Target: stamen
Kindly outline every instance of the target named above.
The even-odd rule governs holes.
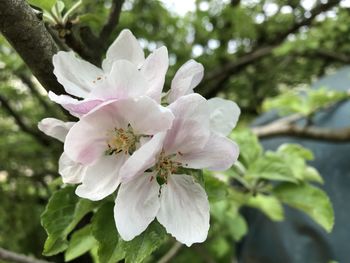
[[[130,125],[129,125],[127,129],[119,128],[115,128],[107,142],[107,147],[109,148],[105,151],[107,155],[117,154],[121,152],[125,154],[132,154],[136,149],[136,144],[139,140],[139,137],[134,134],[132,129]]]
[[[176,173],[178,169],[182,164],[181,163],[174,160],[174,158],[176,154],[169,155],[165,155],[165,154],[164,150],[159,154],[158,161],[155,166],[155,170],[157,173],[157,177],[162,180],[158,180],[167,183],[167,177],[171,174]]]

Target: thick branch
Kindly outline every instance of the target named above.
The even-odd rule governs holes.
[[[260,138],[268,138],[278,136],[289,136],[314,140],[332,142],[346,142],[350,141],[350,128],[333,129],[329,128],[323,128],[312,126],[308,126],[302,127],[295,124],[289,124],[285,124],[277,125],[268,125],[260,127],[255,127],[252,129],[254,134],[255,134]]]
[[[286,38],[290,34],[297,32],[302,26],[306,26],[311,24],[314,18],[319,14],[328,10],[338,4],[339,4],[340,0],[331,0],[327,2],[329,3],[317,5],[314,9],[310,11],[311,15],[307,18],[295,23],[285,31],[277,34],[276,38],[272,41],[270,45],[260,47],[256,49],[249,53],[245,54],[234,61],[231,61],[214,71],[209,73],[205,78],[203,82],[205,86],[203,88],[201,93],[205,96],[209,97],[213,96],[224,87],[223,83],[229,79],[231,75],[235,74],[247,66],[254,63],[267,56],[271,54],[275,48],[279,46]]]
[[[0,102],[1,107],[5,109],[13,118],[15,122],[22,131],[30,135],[39,142],[45,146],[49,144],[49,141],[40,133],[35,130],[34,130],[27,126],[27,125],[22,118],[11,106],[7,101],[5,98],[0,95]]]
[[[51,262],[37,259],[20,254],[0,248],[0,259],[11,262],[20,263],[49,263]]]
[[[109,13],[109,17],[106,23],[103,27],[100,33],[99,38],[100,43],[104,44],[105,43],[106,43],[109,37],[117,25],[119,21],[121,11],[124,0],[113,0],[113,1],[110,14]]]
[[[25,0],[0,0],[0,31],[16,50],[45,89],[54,91],[59,94],[63,92],[63,88],[57,81],[53,73],[52,56],[59,51],[50,35],[45,28],[44,23],[40,21],[34,12]]]

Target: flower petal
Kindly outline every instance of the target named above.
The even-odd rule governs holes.
[[[194,151],[198,150],[204,147],[208,140],[210,133],[210,131],[202,126],[201,123],[191,120],[175,119],[173,122],[172,128],[167,132],[163,147],[164,151],[168,154],[172,154],[177,153],[181,154],[190,153]]]
[[[105,72],[109,72],[111,69],[114,62],[121,59],[130,61],[132,63],[137,67],[141,66],[145,59],[144,57],[144,53],[139,43],[135,37],[130,30],[126,29],[121,32],[117,38],[108,49],[106,55],[106,59],[102,63],[102,67]]]
[[[58,82],[62,84],[67,93],[79,97],[85,98],[94,87],[94,82],[99,78],[104,75],[103,71],[92,64],[86,61],[77,58],[73,52],[68,52],[60,51],[53,56],[54,74],[56,75]]]
[[[208,100],[208,104],[210,111],[210,118],[209,116],[210,122],[211,130],[223,135],[226,136],[229,134],[236,125],[240,115],[240,109],[234,101],[227,100],[220,98],[213,98]]]
[[[209,122],[208,118],[209,114],[208,104],[206,99],[200,95],[196,93],[183,96],[174,102],[167,107],[174,113],[175,118],[179,119],[194,120],[200,123],[209,128]]]
[[[79,163],[73,161],[63,152],[59,160],[59,173],[62,177],[63,183],[77,184],[81,182],[86,170],[86,166],[84,166]]]
[[[128,123],[124,118],[126,116],[120,115],[116,107],[116,103],[119,101],[111,101],[105,103],[91,111],[90,113],[82,117],[71,129],[67,135],[64,146],[64,150],[73,161],[82,163],[83,164],[90,164],[100,157],[105,154],[105,151],[108,147],[107,142],[115,128],[126,128]]]
[[[190,246],[194,243],[204,242],[207,237],[209,226],[209,204],[207,196],[204,190],[199,184],[195,182],[191,176],[182,174],[174,174],[170,176],[169,175],[167,184],[163,184],[161,188],[160,203],[160,209],[156,219],[165,227],[167,232],[173,236],[180,242]]]
[[[117,155],[113,155],[103,156],[92,164],[86,167],[85,175],[82,179],[82,184],[78,186],[76,190],[76,194],[81,197],[89,199],[93,201],[101,200],[111,194],[116,190],[120,183],[119,170],[123,163],[124,163],[128,156],[127,154],[121,153]]]
[[[149,82],[150,84],[149,90],[147,91],[147,95],[155,100],[159,103],[161,99],[161,95],[165,79],[165,77],[169,64],[168,53],[167,48],[164,46],[159,48],[149,55],[145,61],[141,69],[141,72]]]
[[[236,143],[225,137],[214,133],[212,133],[204,148],[188,153],[183,153],[182,155],[178,155],[176,160],[186,165],[187,163],[186,168],[202,169],[205,168],[212,170],[226,170],[231,167],[238,157],[239,153],[239,149]]]
[[[145,96],[139,98],[122,100],[118,101],[117,105],[117,109],[121,116],[125,116],[136,134],[150,135],[167,130],[171,127],[174,116],[170,110],[160,105],[150,98]]]
[[[38,127],[40,131],[41,131],[47,135],[52,137],[63,142],[65,141],[65,138],[67,134],[70,129],[75,123],[73,122],[64,122],[58,119],[52,118],[45,118],[38,123]]]
[[[172,81],[171,86],[170,92],[168,96],[168,102],[171,103],[182,96],[192,93],[194,88],[199,84],[203,77],[204,73],[204,69],[203,65],[199,63],[192,59],[183,64],[180,68],[176,73]]]
[[[136,236],[142,233],[155,218],[160,206],[159,199],[159,186],[155,178],[153,178],[151,173],[146,173],[127,183],[122,183],[119,190],[115,203],[114,212],[114,216],[118,232],[124,241],[128,241],[132,240]]]
[[[107,75],[105,80],[101,82],[97,86],[91,93],[88,97],[95,99],[123,99],[131,97],[135,97],[145,95],[149,88],[149,84],[143,75],[137,68],[136,66],[129,61],[125,60],[119,60],[114,62],[110,73]]]
[[[78,100],[66,95],[57,95],[52,92],[50,90],[48,95],[51,100],[59,104],[65,109],[69,111],[73,116],[80,117],[86,114],[96,107],[102,103],[103,103],[103,101],[98,99],[90,99]]]
[[[209,112],[206,99],[198,94],[192,94],[183,96],[167,107],[173,112],[175,118],[172,127],[167,133],[167,137],[164,143],[164,149],[167,153],[188,152],[204,147],[210,135],[209,124]]]
[[[128,182],[136,176],[141,174],[149,168],[155,164],[157,156],[161,152],[163,143],[165,137],[165,133],[159,133],[155,135],[154,134],[153,138],[146,143],[133,153],[131,156],[120,169],[120,175],[122,182]]]

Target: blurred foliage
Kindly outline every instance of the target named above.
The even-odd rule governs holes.
[[[321,89],[313,90],[310,89],[306,90],[301,90],[293,89],[295,90],[290,90],[275,97],[266,99],[263,104],[263,108],[266,112],[272,109],[276,109],[282,115],[288,115],[293,113],[297,113],[302,116],[307,117],[311,115],[320,109],[329,107],[341,101],[345,100],[349,98],[349,92],[344,92],[332,90],[328,90],[325,88],[319,88]]]
[[[50,259],[56,262],[70,261],[79,262],[114,262],[125,257],[124,250],[137,252],[128,254],[125,262],[153,262],[168,252],[174,246],[174,240],[166,236],[162,227],[155,223],[143,235],[131,242],[122,242],[117,235],[106,235],[116,232],[113,221],[111,200],[92,204],[85,203],[74,195],[72,187],[62,187],[57,172],[57,161],[62,150],[61,145],[39,133],[36,127],[37,122],[47,116],[68,119],[63,111],[47,99],[46,93],[33,77],[16,53],[4,39],[0,37],[0,201],[0,246],[15,251],[40,257],[45,243],[44,254],[51,255],[62,252]],[[284,219],[283,204],[289,205],[306,213],[329,232],[334,220],[330,202],[323,191],[309,183],[323,183],[322,179],[316,170],[306,163],[314,157],[311,152],[297,145],[283,145],[275,152],[264,152],[256,137],[244,131],[232,135],[241,147],[240,159],[236,166],[224,173],[204,172],[204,182],[211,204],[211,227],[208,240],[191,248],[182,247],[173,259],[177,262],[203,262],[203,258],[212,258],[220,262],[228,262],[235,257],[235,243],[243,238],[249,227],[240,212],[241,207],[246,206],[258,209],[273,221],[280,221]],[[231,61],[237,61],[244,55],[261,47],[273,45],[278,37],[297,21],[309,16],[309,10],[302,5],[302,1],[283,1],[277,0],[243,1],[196,0],[196,10],[181,17],[159,1],[127,0],[124,4],[119,23],[107,41],[106,48],[122,28],[129,28],[140,40],[147,54],[161,45],[167,45],[171,64],[167,77],[167,87],[178,68],[191,57],[204,64],[207,76],[218,70]],[[225,81],[214,87],[218,95],[235,100],[242,109],[241,127],[262,110],[262,101],[268,98],[264,104],[264,109],[277,109],[282,114],[296,113],[308,116],[318,109],[349,97],[347,93],[338,93],[324,89],[315,91],[305,88],[316,78],[347,63],[350,55],[350,13],[348,8],[339,5],[327,13],[318,16],[310,26],[304,26],[296,33],[291,34],[267,56],[253,61],[228,75]],[[94,34],[98,34],[108,18],[111,0],[84,0],[76,7],[77,1],[69,0],[60,1],[58,9],[52,9],[56,1],[28,0],[30,4],[44,10],[44,17],[48,24],[57,23],[46,14],[66,17],[74,27],[82,28],[89,26]],[[50,236],[45,242],[46,234],[40,224],[40,215],[43,211],[42,222]],[[198,89],[202,93],[211,87],[204,81]],[[49,198],[49,206],[55,208],[44,211]],[[62,224],[51,224],[56,220],[62,220]]]

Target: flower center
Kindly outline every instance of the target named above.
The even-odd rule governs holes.
[[[177,170],[181,165],[181,163],[174,160],[174,156],[175,158],[176,154],[169,155],[165,155],[165,152],[163,151],[159,154],[158,161],[155,166],[155,170],[157,174],[157,176],[166,181],[168,176],[171,174],[176,172]]]
[[[112,132],[112,134],[107,142],[108,148],[106,151],[107,156],[108,155],[117,154],[121,152],[123,152],[126,154],[132,154],[136,149],[136,144],[139,140],[139,137],[134,134],[132,129],[130,125],[129,125],[127,129],[119,128],[120,129],[115,128]]]

